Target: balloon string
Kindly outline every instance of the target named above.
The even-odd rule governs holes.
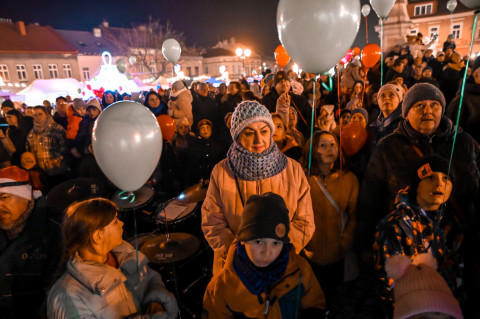
[[[463,101],[464,95],[465,86],[467,75],[468,68],[470,59],[467,59],[467,63],[466,63],[462,86],[461,91],[459,104],[456,122],[453,142],[448,169],[448,174],[450,173],[451,165],[453,160],[453,156],[458,132],[459,123]],[[472,53],[476,27],[478,18],[480,11],[475,11],[475,17],[472,31],[472,35],[470,47],[468,56],[470,57]]]
[[[310,134],[311,132],[310,139],[310,146],[308,162],[308,177],[310,177],[311,169],[311,164],[312,154],[313,148],[312,150],[313,138],[313,131],[314,125],[315,109],[316,105],[315,104],[316,99],[315,95],[316,87],[317,76],[314,76],[313,91],[313,103],[312,110],[311,125]]]
[[[365,16],[366,32],[366,44],[370,43],[369,42],[368,37],[368,20],[367,16]]]
[[[363,85],[362,98],[362,108],[365,108],[366,109],[363,104],[364,103],[364,99],[366,86],[367,76],[369,69],[366,69],[364,79]]]
[[[381,40],[381,60],[380,58],[381,66],[381,86],[383,86],[383,63],[384,65],[383,58],[383,18],[381,18]]]
[[[136,258],[137,278],[137,283],[141,282],[140,281],[139,261],[138,252],[139,251],[138,246],[138,235],[137,231],[136,212],[135,207],[133,204],[135,201],[135,194],[132,192],[130,192],[123,191],[118,194],[118,198],[121,200],[128,200],[130,204],[132,204],[133,209],[134,221],[134,226],[135,246]]]
[[[175,65],[172,61],[172,80],[174,77],[174,69]],[[171,84],[170,97],[172,96],[173,87],[173,83]]]
[[[338,104],[338,109],[342,108],[341,107],[340,94],[340,65],[338,62],[337,67],[337,88]]]

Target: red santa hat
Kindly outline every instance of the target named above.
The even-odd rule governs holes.
[[[16,166],[12,166],[0,169],[0,194],[5,193],[17,196],[28,200],[32,200],[32,188],[29,184],[29,174],[24,170]]]

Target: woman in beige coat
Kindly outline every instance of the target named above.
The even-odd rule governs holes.
[[[232,116],[231,133],[234,142],[228,151],[227,158],[216,165],[212,172],[207,195],[202,207],[202,229],[206,239],[214,251],[214,274],[221,270],[230,245],[233,241],[239,226],[244,203],[250,195],[271,192],[278,194],[285,200],[289,213],[291,230],[289,236],[296,249],[297,253],[308,243],[315,230],[310,187],[300,164],[282,154],[273,140],[274,124],[267,108],[255,101],[245,101],[238,105]]]

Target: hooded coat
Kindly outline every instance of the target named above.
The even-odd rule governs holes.
[[[179,91],[173,94],[171,99],[168,104],[169,108],[169,115],[173,118],[177,120],[185,117],[188,119],[190,126],[193,125],[193,119],[192,106],[193,98],[191,92],[186,88],[184,88]]]

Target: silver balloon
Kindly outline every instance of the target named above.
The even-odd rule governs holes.
[[[382,19],[386,19],[394,4],[395,4],[395,0],[370,0],[370,3],[372,7],[377,14],[378,17]]]
[[[364,17],[367,17],[369,14],[371,10],[371,9],[370,5],[366,4],[364,4],[361,9],[361,12]]]
[[[277,10],[277,27],[279,35],[279,39],[292,59],[298,64],[300,68],[309,73],[319,74],[326,72],[339,62],[351,46],[357,34],[360,23],[360,0],[325,0],[321,1],[315,0],[280,0]]]
[[[178,41],[174,39],[168,39],[163,42],[162,47],[162,54],[164,55],[165,59],[173,63],[174,64],[176,64],[180,57],[181,53],[181,47]]]
[[[456,9],[457,5],[457,1],[455,0],[449,0],[447,3],[446,8],[447,6],[447,8],[452,14],[455,9]]]
[[[473,9],[480,9],[480,0],[459,0],[467,7]]]
[[[162,149],[162,137],[159,125],[153,113],[141,104],[131,101],[120,101],[111,105],[101,113],[94,126],[92,136],[92,144],[95,158],[101,170],[113,184],[123,191],[135,191],[142,187],[148,180],[158,164]]]

